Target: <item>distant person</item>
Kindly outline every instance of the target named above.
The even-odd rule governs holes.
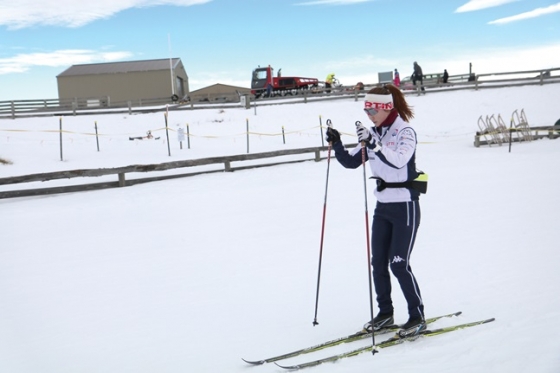
[[[332,85],[334,80],[335,73],[332,73],[328,74],[325,80],[325,84],[326,92],[329,93],[331,92]]]
[[[266,93],[266,97],[271,97],[272,93],[272,89],[273,89],[272,85],[270,82],[267,84]]]
[[[397,69],[395,67],[394,72],[393,84],[397,87],[400,87],[400,75]]]
[[[415,86],[417,85],[417,82],[419,82],[422,91],[425,91],[425,88],[423,86],[423,74],[422,69],[419,64],[415,61],[413,64],[413,68],[412,81]]]
[[[442,83],[447,83],[448,81],[449,76],[447,71],[448,70],[444,69],[443,77],[442,81],[444,82]]]

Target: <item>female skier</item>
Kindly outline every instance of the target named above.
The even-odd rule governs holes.
[[[415,335],[426,328],[424,317],[424,306],[418,284],[410,265],[410,258],[420,221],[419,191],[414,180],[421,174],[416,170],[415,157],[417,141],[415,132],[408,122],[414,116],[400,89],[390,84],[381,87],[373,88],[366,94],[364,110],[374,126],[368,129],[357,122],[356,131],[360,144],[350,152],[345,149],[340,139],[340,133],[331,127],[327,131],[327,141],[331,143],[337,160],[343,167],[354,169],[362,166],[362,147],[365,147],[365,160],[369,162],[373,177],[377,182],[377,187],[374,192],[377,201],[373,217],[371,238],[373,278],[379,312],[375,318],[363,326],[369,331],[382,329],[394,323],[394,311],[391,296],[391,282],[389,268],[396,278],[407,302],[409,319],[401,328],[399,333],[402,337]]]

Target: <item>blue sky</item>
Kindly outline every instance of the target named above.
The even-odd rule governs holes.
[[[440,72],[447,69],[451,75],[467,73],[471,62],[473,73],[483,73],[560,67],[560,2],[541,0],[206,0],[97,0],[93,2],[70,0],[0,0],[0,100],[50,98],[58,98],[56,76],[74,64],[167,58],[171,56],[181,58],[189,77],[191,91],[216,83],[249,87],[252,68],[269,64],[277,70],[281,68],[284,76],[294,75],[323,79],[332,71],[343,84],[377,83],[377,73],[398,68],[402,78],[411,74],[413,61],[418,61],[425,73]]]

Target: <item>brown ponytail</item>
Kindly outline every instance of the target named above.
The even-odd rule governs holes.
[[[368,93],[375,94],[386,95],[391,94],[392,96],[394,107],[397,112],[402,119],[407,122],[414,117],[413,111],[406,101],[404,96],[400,89],[395,86],[391,84],[386,84],[381,87],[377,87],[370,90]]]

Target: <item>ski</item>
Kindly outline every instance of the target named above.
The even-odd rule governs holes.
[[[404,338],[399,337],[398,334],[392,337],[387,340],[376,345],[375,350],[401,344],[406,341],[413,341],[421,337],[427,337],[434,336],[458,330],[491,322],[495,320],[493,317],[489,319],[447,327],[431,330],[425,330],[418,335]],[[348,357],[355,356],[364,352],[373,350],[373,346],[366,346],[351,351],[309,362],[293,365],[281,365],[275,362],[276,365],[284,369],[295,370],[319,365],[326,362],[333,362]]]
[[[371,334],[363,329],[353,334],[352,334],[321,343],[317,345],[301,349],[285,354],[272,357],[266,359],[253,361],[242,359],[246,363],[254,365],[260,365],[281,360],[316,351],[326,348],[367,338],[367,337],[371,337]],[[388,327],[375,332],[375,335],[380,335],[397,331],[401,327],[397,325],[392,325]],[[451,317],[460,315],[461,311],[427,319],[426,321],[427,325],[445,317]]]

